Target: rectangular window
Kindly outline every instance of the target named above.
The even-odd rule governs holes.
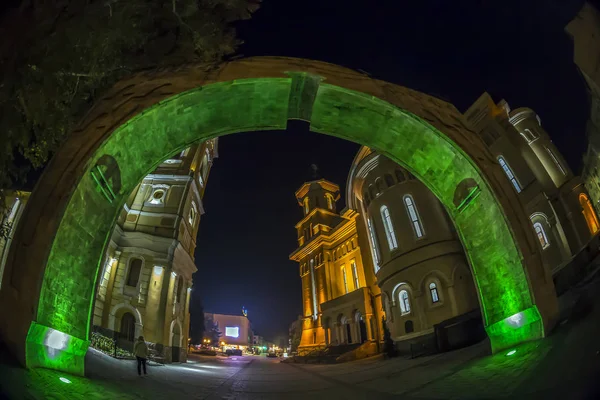
[[[342,271],[343,281],[344,289],[344,293],[347,294],[348,292],[347,276],[345,266],[342,266]]]
[[[310,266],[311,284],[312,292],[313,314],[313,318],[317,319],[316,318],[318,314],[317,302],[316,289],[315,270],[314,269],[314,259],[310,259]]]
[[[562,174],[565,175],[566,175],[566,171],[565,170],[553,152],[547,147],[546,148],[546,149],[553,161],[557,166]]]
[[[360,285],[359,286],[359,281],[355,259],[352,259],[351,262],[351,267],[353,276],[354,286],[355,284],[355,289],[358,289]]]
[[[238,338],[239,336],[239,327],[226,327],[225,330],[225,336],[228,337]]]

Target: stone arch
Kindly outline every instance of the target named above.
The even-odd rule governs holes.
[[[134,307],[128,303],[119,303],[111,308],[108,319],[108,327],[110,330],[117,331],[117,322],[121,317],[124,312],[130,312],[135,318],[135,327],[136,325],[135,334],[136,338],[143,335],[143,322],[141,314],[138,309]]]
[[[411,296],[415,295],[413,287],[413,285],[408,282],[400,282],[395,285],[392,291],[391,301],[392,305],[392,306],[396,306],[398,304],[398,300],[397,298],[399,294],[399,291],[404,288],[408,291]]]
[[[467,125],[462,115],[449,103],[339,66],[308,60],[270,57],[237,60],[216,65],[195,65],[141,72],[115,85],[90,111],[50,162],[32,194],[16,232],[6,264],[5,278],[8,283],[0,292],[0,304],[16,304],[19,309],[0,307],[0,317],[7,321],[0,329],[15,354],[23,364],[55,368],[81,374],[90,331],[91,306],[96,276],[108,233],[126,197],[142,178],[163,160],[193,143],[232,133],[256,130],[284,130],[290,118],[308,121],[313,132],[332,135],[367,146],[398,163],[423,182],[440,200],[453,220],[469,258],[479,292],[486,329],[494,352],[529,339],[541,338],[556,322],[558,307],[552,281],[544,269],[524,210],[501,169],[481,140]],[[91,168],[105,155],[113,157],[120,172],[121,189],[110,202],[102,193],[102,186],[93,179]],[[466,209],[458,210],[452,202],[456,185],[471,177],[482,190]],[[50,361],[44,356],[50,350],[42,339],[50,328],[69,336],[69,347],[58,360]]]
[[[183,333],[182,325],[178,317],[171,322],[169,331],[170,333],[169,346],[174,347],[182,347]],[[174,346],[173,340],[174,338],[178,333],[179,337],[179,343],[177,343],[177,346]],[[176,326],[178,329],[179,333],[175,332],[175,331]]]

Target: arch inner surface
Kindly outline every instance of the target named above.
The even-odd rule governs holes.
[[[95,282],[112,226],[127,196],[146,174],[171,155],[193,143],[232,133],[262,130],[285,130],[289,119],[302,119],[310,122],[311,130],[359,143],[381,152],[412,172],[430,188],[445,206],[456,226],[468,256],[478,290],[484,322],[494,350],[501,349],[528,340],[543,337],[544,329],[539,312],[534,302],[522,256],[502,208],[483,175],[471,158],[456,143],[423,119],[374,96],[328,83],[317,76],[301,72],[278,78],[252,78],[208,84],[168,98],[143,111],[116,129],[93,153],[66,206],[46,264],[35,321],[31,325],[27,338],[26,360],[29,367],[42,366],[83,374],[83,357],[87,350],[94,296]],[[96,163],[108,155],[117,162],[120,184],[107,187],[98,181]],[[481,192],[465,206],[454,205],[455,191],[459,183],[470,178],[476,182]],[[115,189],[113,199],[106,194]],[[430,108],[435,111],[436,105],[432,103]]]

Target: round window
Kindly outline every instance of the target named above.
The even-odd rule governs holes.
[[[164,196],[165,192],[162,190],[157,190],[152,194],[153,199],[158,200],[162,199]]]

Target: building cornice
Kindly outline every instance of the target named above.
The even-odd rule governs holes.
[[[328,215],[343,218],[341,215],[334,213],[326,209],[320,208],[315,208],[301,220],[295,225],[295,228],[298,228],[308,221],[308,220],[318,212]]]
[[[324,179],[317,180],[306,182],[295,192],[295,195],[298,200],[299,204],[302,205],[301,199],[304,198],[310,189],[311,184],[317,184],[327,191],[334,193],[338,192],[338,196],[334,199],[337,201],[339,199],[339,186],[331,182]]]
[[[323,246],[328,246],[332,245],[343,237],[356,231],[356,220],[358,213],[352,218],[340,224],[329,234],[319,234],[313,237],[312,240],[303,246],[297,249],[289,256],[290,260],[299,261],[319,248]]]

